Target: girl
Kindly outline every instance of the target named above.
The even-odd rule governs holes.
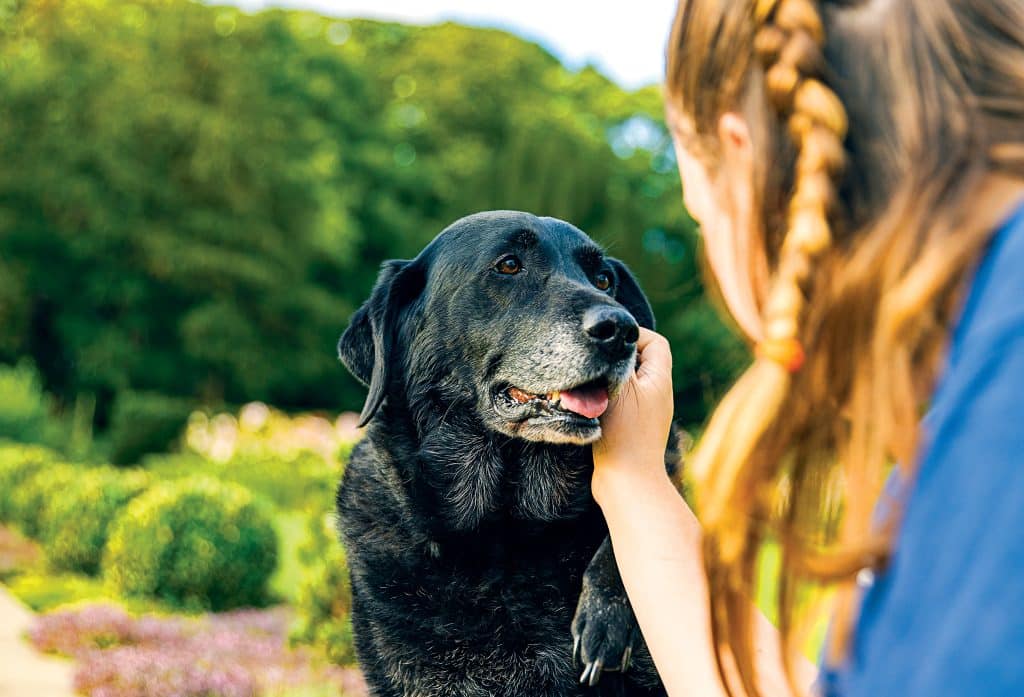
[[[609,523],[616,557],[642,630],[671,695],[783,695],[815,688],[826,695],[1024,695],[1024,316],[1024,2],[1018,0],[681,0],[668,48],[666,102],[688,209],[701,224],[709,267],[732,317],[755,346],[755,361],[720,404],[688,466],[698,482],[699,525],[667,479],[660,459],[672,412],[671,359],[667,342],[649,331],[641,335],[641,368],[603,421],[604,436],[594,449],[593,492]],[[814,586],[836,587],[829,640],[821,674],[799,657],[804,600]],[[751,607],[760,550],[767,540],[780,548],[779,633]]]

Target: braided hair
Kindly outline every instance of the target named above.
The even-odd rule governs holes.
[[[713,635],[720,669],[724,636],[750,636],[748,601],[736,581],[736,567],[753,574],[754,517],[744,512],[758,509],[756,484],[748,465],[767,428],[780,417],[795,376],[805,361],[801,330],[814,265],[833,245],[831,214],[837,205],[837,181],[845,162],[843,143],[847,127],[846,112],[836,94],[824,83],[822,48],[825,34],[816,4],[810,0],[758,0],[752,9],[757,30],[754,39],[755,52],[763,67],[765,95],[786,128],[796,152],[793,181],[778,260],[763,308],[763,338],[755,348],[755,361],[718,407],[689,466],[699,483],[701,517],[706,533],[705,557],[712,586],[726,591],[713,593],[711,601]],[[742,669],[738,673],[745,692],[757,695],[753,673]]]
[[[832,245],[829,215],[835,204],[835,179],[845,163],[842,142],[846,129],[846,114],[836,95],[820,80],[822,31],[820,20],[811,0],[777,0],[758,3],[758,7],[770,6],[756,40],[757,53],[766,66],[767,93],[781,117],[787,120],[790,134],[797,146],[796,175],[779,262],[764,309],[764,340],[756,347],[757,358],[749,373],[761,386],[770,381],[770,386],[734,402],[735,413],[718,413],[706,432],[704,444],[690,468],[703,481],[702,504],[706,524],[713,525],[728,506],[730,484],[736,480],[736,471],[747,455],[735,439],[715,438],[717,424],[733,426],[738,418],[744,423],[769,422],[775,418],[793,374],[803,365],[803,350],[798,336],[812,264]],[[730,543],[723,543],[723,561],[734,561],[735,549]],[[745,376],[740,383],[751,382]],[[754,439],[746,440],[750,448]],[[762,399],[750,401],[756,395]]]
[[[1019,0],[908,0],[888,3],[851,0],[681,0],[667,55],[667,109],[697,136],[692,152],[714,165],[716,124],[724,113],[739,110],[752,125],[759,164],[769,165],[754,173],[764,227],[761,243],[772,274],[766,289],[757,289],[763,332],[751,365],[718,406],[689,462],[703,528],[713,642],[725,688],[757,696],[750,598],[760,571],[760,552],[768,541],[779,546],[778,614],[788,673],[803,641],[796,617],[808,614],[808,590],[836,586],[829,660],[844,657],[852,625],[854,580],[860,570],[885,564],[899,520],[898,511],[881,528],[872,528],[872,509],[893,462],[912,476],[922,407],[931,393],[959,293],[992,232],[964,213],[989,174],[1024,180],[1024,7]]]

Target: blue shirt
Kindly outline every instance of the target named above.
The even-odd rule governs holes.
[[[996,233],[975,274],[962,313],[954,329],[948,359],[924,424],[924,443],[915,480],[908,488],[904,517],[890,564],[864,594],[851,653],[841,670],[822,673],[823,693],[833,697],[929,697],[956,696],[984,697],[1024,695],[1024,210],[1022,206]]]

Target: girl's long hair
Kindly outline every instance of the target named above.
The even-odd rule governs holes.
[[[899,520],[873,527],[872,510],[892,464],[912,470],[919,439],[919,416],[931,393],[962,285],[992,233],[966,217],[970,200],[990,173],[1024,179],[1024,4],[1018,0],[884,0],[820,2],[809,0],[681,0],[668,47],[666,100],[670,117],[684,117],[697,137],[688,147],[713,170],[717,154],[716,125],[721,114],[736,110],[748,118],[758,154],[758,191],[765,224],[758,249],[772,268],[772,280],[758,299],[766,333],[755,360],[717,408],[691,461],[705,536],[705,560],[709,581],[713,640],[720,667],[732,661],[742,690],[757,696],[751,611],[761,550],[767,541],[780,546],[778,609],[788,676],[804,639],[799,620],[814,588],[837,586],[830,659],[844,656],[852,625],[854,580],[859,570],[885,563]]]

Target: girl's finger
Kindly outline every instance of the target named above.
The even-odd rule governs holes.
[[[657,373],[664,374],[671,372],[672,358],[669,343],[665,338],[653,331],[641,327],[637,344],[638,350],[639,365],[638,374],[645,374]]]

